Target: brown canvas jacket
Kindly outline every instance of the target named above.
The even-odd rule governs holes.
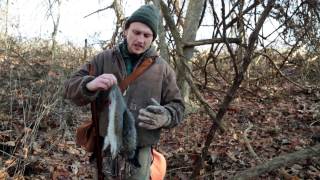
[[[151,104],[150,97],[155,99],[168,109],[172,117],[172,121],[168,128],[174,127],[183,120],[184,106],[176,81],[175,73],[168,63],[160,57],[157,57],[154,64],[149,67],[146,71],[130,84],[126,91],[124,96],[128,107],[133,114],[136,120],[137,133],[138,137],[137,141],[139,146],[153,145],[157,143],[160,137],[161,129],[149,130],[144,129],[137,126],[137,121],[138,111],[142,108],[144,108]],[[89,64],[85,64],[81,69],[75,72],[65,83],[65,90],[64,94],[66,98],[70,99],[78,105],[85,105],[96,99],[98,108],[106,108],[104,107],[100,107],[108,92],[91,92],[86,89],[85,85],[95,77],[89,75],[87,68]],[[113,73],[120,83],[127,75],[125,65],[118,47],[104,51],[93,58],[90,63],[92,64],[95,70],[95,76],[98,76],[104,73]],[[100,111],[99,120],[99,132],[100,136],[105,136],[107,133],[107,118],[108,112],[105,110]],[[151,57],[156,55],[156,52],[151,47],[139,61],[137,67],[142,61],[145,57]]]

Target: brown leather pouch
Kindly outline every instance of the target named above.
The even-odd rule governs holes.
[[[84,122],[77,128],[76,133],[76,143],[82,147],[88,152],[94,152],[95,144],[96,139],[95,138],[96,134],[92,120],[87,120]]]

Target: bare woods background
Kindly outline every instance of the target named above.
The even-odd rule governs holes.
[[[188,107],[184,122],[174,130],[164,133],[158,148],[168,159],[167,179],[232,179],[246,179],[250,178],[263,179],[315,179],[320,178],[319,154],[320,150],[320,91],[319,86],[320,76],[319,41],[320,5],[318,0],[253,0],[249,1],[239,0],[216,1],[210,0],[156,0],[152,2],[162,10],[163,21],[156,43],[160,53],[176,70],[178,83]],[[0,8],[1,25],[0,44],[0,179],[91,179],[95,169],[88,164],[88,154],[74,143],[74,130],[80,122],[91,117],[88,107],[77,107],[62,98],[63,81],[78,67],[99,51],[86,42],[83,47],[77,47],[71,43],[63,44],[56,41],[59,32],[60,8],[65,0],[48,0],[46,9],[53,25],[51,39],[29,38],[10,35],[8,26],[10,19],[8,18],[9,6],[15,0],[2,0]],[[114,11],[116,19],[115,30],[111,39],[103,41],[101,47],[106,48],[114,46],[121,38],[122,25],[125,19],[122,0],[115,0],[111,2],[101,2],[102,8],[87,15],[94,16],[101,11]],[[196,39],[197,33],[211,34],[210,39]]]

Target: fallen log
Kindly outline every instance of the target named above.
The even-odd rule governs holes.
[[[271,171],[279,168],[283,166],[288,166],[306,159],[309,158],[313,157],[320,156],[320,144],[317,144],[317,145],[300,150],[289,154],[276,157],[269,161],[255,167],[253,167],[247,170],[240,172],[233,177],[232,179],[239,180],[243,180],[253,178],[265,173],[267,173]]]

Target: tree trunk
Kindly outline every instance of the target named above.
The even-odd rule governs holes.
[[[87,60],[87,56],[88,46],[87,39],[85,39],[84,51],[84,55],[83,62]],[[79,61],[79,63],[80,63],[80,62]]]
[[[53,25],[53,30],[51,36],[52,40],[51,53],[51,59],[53,63],[55,58],[56,52],[56,45],[57,43],[56,38],[58,31],[60,19],[60,11],[62,0],[58,0],[53,2],[50,1],[52,0],[49,0],[49,9],[50,15],[52,19]],[[55,2],[57,2],[57,14],[55,18],[54,16],[53,7]]]
[[[116,24],[116,28],[114,32],[111,40],[110,47],[112,47],[116,44],[121,42],[120,41],[123,39],[120,37],[119,36],[119,29],[122,28],[125,17],[122,2],[122,0],[114,0],[112,5],[116,15],[117,19]]]
[[[5,54],[4,52],[5,56],[4,59],[7,60],[8,56],[9,45],[8,40],[8,25],[9,9],[9,0],[6,1],[5,16],[5,31],[4,35],[5,43]]]
[[[167,5],[161,0],[154,0],[155,4],[159,3],[164,17],[170,29],[172,35],[175,42],[176,50],[176,54],[175,59],[176,57],[177,73],[177,82],[181,92],[182,96],[186,103],[190,103],[189,100],[190,88],[184,77],[184,73],[192,73],[188,70],[193,68],[189,65],[186,68],[185,64],[188,64],[193,55],[194,50],[194,46],[185,46],[185,42],[194,42],[196,37],[197,30],[198,30],[202,12],[204,5],[205,0],[193,1],[189,1],[188,9],[187,10],[184,25],[183,34],[181,39],[180,33],[173,20]],[[185,63],[180,62],[184,61]]]
[[[199,24],[205,1],[206,0],[199,0],[197,1],[190,1],[188,5],[188,8],[186,14],[184,25],[182,38],[182,42],[190,42],[195,41],[198,28],[199,28]],[[177,77],[178,86],[180,87],[181,93],[186,103],[189,103],[189,100],[190,88],[187,82],[184,78],[185,77],[179,73],[186,73],[188,68],[184,66],[185,65],[178,60],[177,63],[178,72]],[[190,60],[193,56],[194,50],[194,46],[190,47],[183,47],[183,56],[185,57],[178,59],[184,60],[189,67],[190,70],[192,70],[192,66],[189,64]]]
[[[317,145],[298,151],[285,155],[273,158],[273,159],[265,163],[249,169],[239,173],[235,176],[234,175],[233,179],[240,180],[250,179],[279,168],[283,166],[288,166],[298,162],[300,162],[308,158],[319,156],[320,156],[320,144],[317,144]]]
[[[162,20],[163,20],[163,16],[161,14],[160,22],[158,27],[159,29],[158,36],[159,42],[160,56],[169,63],[170,62],[170,58],[168,48],[168,44],[166,42],[166,36],[165,38],[166,33],[165,28],[164,28]],[[156,7],[161,8],[160,4],[158,0],[153,0],[154,3]]]

